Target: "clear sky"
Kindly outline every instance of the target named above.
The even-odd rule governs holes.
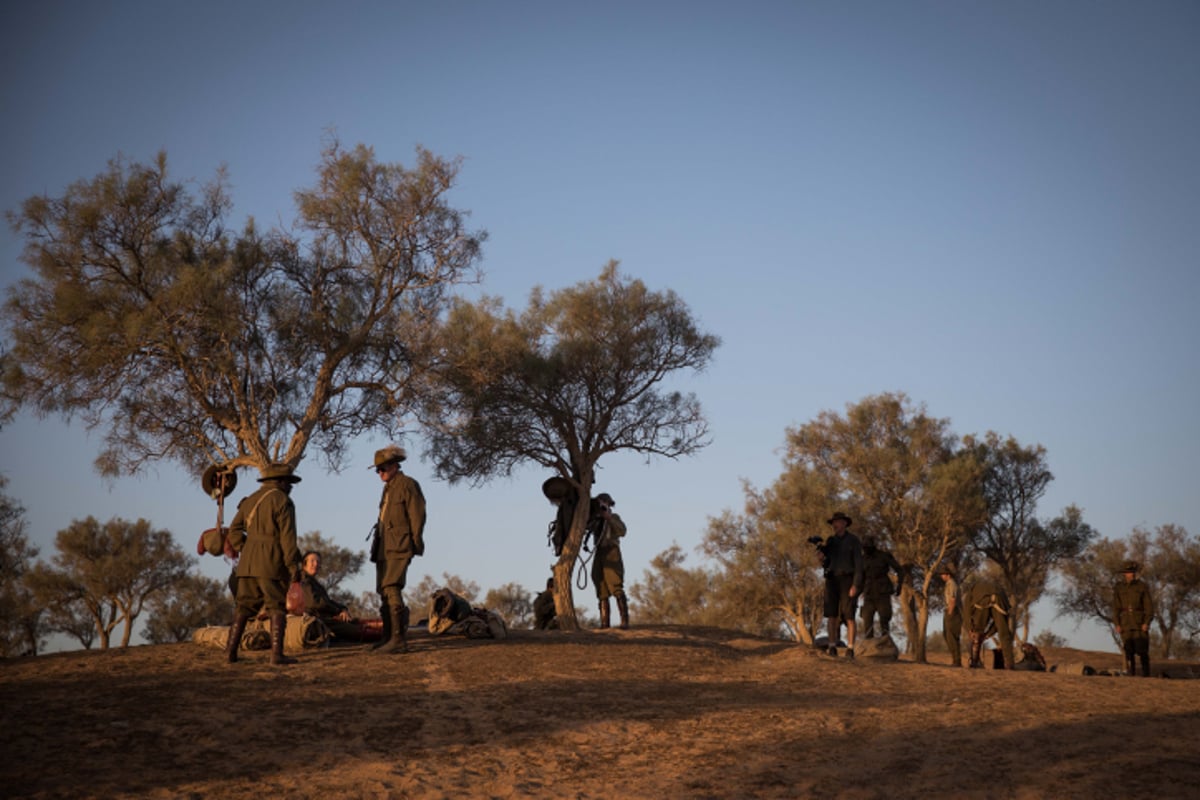
[[[639,580],[652,557],[678,541],[693,564],[709,517],[743,509],[742,480],[763,489],[779,475],[785,430],[879,392],[902,391],[963,434],[994,431],[1046,447],[1055,479],[1038,512],[1048,518],[1073,502],[1106,538],[1173,522],[1200,533],[1200,499],[1195,476],[1200,388],[1200,5],[1193,2],[512,2],[42,2],[0,6],[0,208],[95,175],[117,154],[144,161],[165,149],[175,176],[203,181],[227,164],[237,208],[230,222],[290,223],[293,190],[310,185],[325,137],[373,146],[380,160],[412,163],[415,146],[466,159],[452,200],[486,231],[483,290],[521,309],[535,285],[553,289],[594,278],[609,258],[654,289],[676,291],[723,344],[706,374],[678,376],[671,387],[698,393],[711,423],[713,444],[692,459],[649,462],[627,457],[602,462],[597,490],[611,493],[631,530],[624,548],[629,583]],[[190,550],[216,513],[197,480],[169,463],[109,485],[92,470],[100,439],[76,424],[24,415],[0,431],[0,467],[45,557],[57,531],[86,516],[151,520]],[[532,468],[477,490],[434,481],[413,437],[407,471],[423,483],[430,504],[427,555],[415,563],[409,581],[452,572],[490,589],[512,581],[536,592],[553,561],[544,536],[552,511],[538,490],[546,474]],[[326,474],[307,460],[294,494],[300,527],[360,550],[378,502],[379,480],[367,470],[379,441],[362,440],[342,474]],[[1033,630],[1050,628],[1084,646],[1111,647],[1104,633],[1038,608]],[[7,226],[0,233],[0,286],[27,276],[19,242]],[[225,578],[228,565],[205,556],[204,574]],[[257,484],[244,474],[234,502]],[[593,606],[591,586],[576,601]]]

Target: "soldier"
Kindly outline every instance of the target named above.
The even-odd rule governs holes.
[[[403,602],[403,591],[409,566],[413,558],[424,554],[423,533],[426,521],[426,505],[421,488],[417,481],[401,472],[400,463],[406,459],[406,450],[394,445],[375,451],[374,469],[384,483],[372,542],[371,561],[376,564],[376,589],[380,596],[383,633],[381,641],[371,649],[384,654],[408,651],[406,637],[410,613]]]
[[[882,635],[888,635],[893,611],[891,597],[900,593],[903,577],[903,571],[900,565],[890,552],[878,549],[876,537],[868,536],[863,539],[863,561],[864,579],[863,600],[861,614],[865,630],[865,639],[874,638],[874,616],[878,614]],[[895,572],[898,580],[894,586],[888,575],[889,571]]]
[[[362,642],[362,629],[351,616],[347,607],[333,599],[317,577],[321,562],[321,554],[315,551],[308,551],[303,555],[301,582],[305,598],[305,611],[320,619],[338,640]]]
[[[855,619],[858,596],[862,590],[864,578],[863,552],[859,538],[847,531],[853,520],[843,512],[836,512],[827,522],[835,531],[824,543],[822,550],[825,560],[825,583],[824,614],[827,620],[829,644],[828,654],[836,657],[841,623],[845,622],[847,629],[846,657],[853,660],[856,629]]]
[[[970,660],[969,667],[983,668],[981,655],[983,642],[994,632],[999,636],[1005,669],[1012,669],[1014,665],[1013,636],[1009,619],[1010,605],[1006,592],[988,580],[979,580],[965,592],[963,599],[971,642]]]
[[[270,614],[272,665],[296,664],[296,659],[284,656],[283,649],[286,621],[286,596],[289,579],[299,573],[300,559],[296,536],[295,507],[289,496],[293,486],[301,480],[288,464],[271,464],[261,471],[260,489],[240,501],[236,515],[230,526],[229,541],[233,549],[241,554],[238,565],[235,616],[226,647],[227,661],[237,663],[239,644],[248,620],[263,608]]]
[[[600,625],[602,629],[610,627],[610,616],[609,597],[615,597],[620,617],[620,629],[627,629],[629,625],[627,598],[623,588],[624,567],[619,541],[625,534],[627,529],[620,517],[611,510],[616,503],[608,493],[600,493],[593,502],[593,514],[588,526],[595,543],[592,577],[599,601]]]
[[[943,614],[943,635],[954,667],[962,667],[960,640],[963,620],[961,606],[961,594],[959,585],[955,578],[954,569],[950,564],[944,564],[939,571],[939,575],[944,583],[944,590],[945,610]]]
[[[1148,586],[1137,576],[1141,566],[1135,561],[1128,561],[1122,570],[1123,580],[1114,586],[1113,597],[1113,616],[1115,629],[1122,639],[1127,671],[1130,676],[1136,676],[1135,655],[1140,658],[1142,677],[1149,677],[1149,627],[1154,615],[1153,603]]]
[[[534,619],[534,628],[540,630],[557,629],[556,608],[554,598],[554,577],[547,579],[546,587],[544,591],[538,594],[533,603]]]

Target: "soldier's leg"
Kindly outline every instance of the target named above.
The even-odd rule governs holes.
[[[381,654],[389,654],[407,651],[406,631],[407,621],[407,609],[403,603],[402,589],[396,585],[391,585],[384,588],[385,599],[388,615],[384,620],[390,620],[391,635],[374,651]]]
[[[239,660],[238,655],[241,639],[248,621],[255,614],[255,609],[251,606],[244,606],[239,603],[235,603],[233,620],[228,637],[225,650],[228,663],[235,663]],[[251,603],[250,588],[248,585],[246,599],[247,603]],[[235,579],[231,579],[238,583]]]
[[[1136,650],[1140,660],[1141,670],[1142,677],[1150,677],[1149,639],[1148,635],[1138,636]]]
[[[880,626],[880,636],[886,636],[890,635],[890,624],[893,614],[892,604],[890,596],[886,596],[879,601],[878,611]]]
[[[861,611],[861,616],[864,634],[864,638],[869,639],[874,638],[875,633],[874,628],[874,617],[876,613],[876,603],[872,598],[868,597],[863,600]]]
[[[1132,635],[1123,639],[1123,647],[1125,658],[1126,672],[1131,677],[1136,675],[1135,662],[1136,640]]]
[[[961,614],[943,616],[943,634],[951,659],[951,663],[956,667],[962,667],[960,639],[962,623]]]
[[[610,628],[610,616],[611,612],[609,598],[607,595],[598,599],[600,620],[599,628],[606,629]]]
[[[386,561],[377,561],[376,566],[376,591],[380,598],[380,615],[382,622],[382,634],[380,640],[370,648],[373,652],[380,649],[392,638],[392,622],[387,597],[384,590],[387,578]]]
[[[614,593],[615,598],[620,617],[620,623],[619,627],[624,630],[629,628],[629,617],[627,597],[622,589]]]

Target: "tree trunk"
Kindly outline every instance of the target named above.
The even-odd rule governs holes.
[[[900,614],[906,634],[906,644],[905,653],[913,656],[915,644],[919,637],[917,633],[918,629],[918,621],[916,612],[915,591],[905,583],[902,587],[900,598]]]
[[[590,485],[587,492],[581,492],[582,499],[576,505],[570,531],[564,543],[561,555],[553,570],[555,581],[554,597],[559,627],[561,630],[578,631],[580,627],[575,611],[573,596],[573,585],[575,565],[582,547],[583,539],[590,513]]]

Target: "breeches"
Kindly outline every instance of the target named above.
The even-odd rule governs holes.
[[[376,563],[376,592],[382,595],[387,588],[394,588],[401,592],[405,587],[407,572],[412,559],[411,555],[399,557],[391,557]]]
[[[1128,656],[1149,656],[1149,637],[1145,632],[1138,630],[1136,635],[1129,636],[1123,638],[1124,653]]]
[[[253,577],[239,577],[237,583],[236,602],[238,616],[251,617],[264,609],[269,613],[286,613],[286,587],[285,582],[267,578]]]
[[[619,547],[605,547],[595,551],[591,577],[596,589],[598,599],[603,601],[613,596],[619,597],[624,596],[623,586],[624,570],[622,557]]]
[[[893,609],[890,595],[885,595],[881,597],[865,596],[862,601],[861,614],[864,624],[869,627],[873,625],[873,616],[877,613],[882,626],[887,629],[893,614]]]
[[[960,610],[952,614],[943,615],[943,636],[953,661],[956,665],[961,663],[961,651],[960,644],[962,625],[962,616]]]

